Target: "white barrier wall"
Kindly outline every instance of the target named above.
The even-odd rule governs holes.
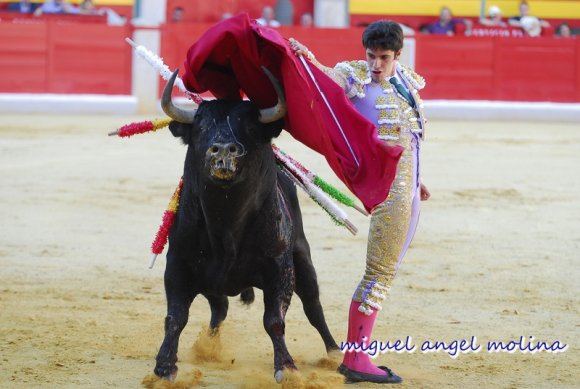
[[[161,24],[165,22],[166,8],[166,0],[136,0],[136,12],[138,13],[132,22],[135,28],[132,39],[137,45],[141,45],[159,56],[161,44],[161,34],[158,28]],[[151,113],[157,111],[158,104],[157,99],[159,87],[159,74],[145,61],[133,52],[132,73],[132,95],[138,99],[138,113]]]
[[[318,27],[333,27],[342,28],[349,26],[348,0],[315,0],[314,7],[314,24]]]

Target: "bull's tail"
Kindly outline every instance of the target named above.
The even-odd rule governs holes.
[[[250,286],[250,288],[243,290],[240,294],[240,301],[245,305],[249,305],[253,303],[255,298],[254,290]]]

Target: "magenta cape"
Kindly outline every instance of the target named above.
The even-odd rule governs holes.
[[[183,78],[186,88],[193,92],[201,93],[209,90],[216,98],[241,99],[244,94],[260,108],[276,105],[277,97],[271,83],[260,67],[266,66],[283,85],[288,107],[285,128],[294,138],[324,156],[335,173],[369,211],[386,199],[396,172],[397,163],[403,149],[398,147],[390,147],[378,139],[376,127],[356,110],[340,87],[315,66],[307,62],[318,84],[335,114],[358,161],[358,166],[344,138],[331,113],[300,60],[290,50],[286,40],[275,30],[260,26],[245,13],[221,22],[207,30],[189,50],[185,64],[186,73]]]

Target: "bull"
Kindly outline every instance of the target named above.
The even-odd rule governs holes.
[[[278,105],[260,110],[251,101],[227,101],[223,100],[203,101],[195,111],[179,108],[171,101],[171,91],[177,74],[177,70],[166,85],[162,97],[162,109],[173,120],[168,127],[174,136],[180,138],[187,147],[183,177],[183,187],[177,214],[169,235],[169,245],[164,279],[167,302],[167,315],[165,319],[165,336],[156,358],[155,375],[172,380],[178,371],[176,366],[179,337],[188,320],[190,306],[195,297],[201,294],[208,300],[211,313],[209,324],[210,334],[216,334],[228,311],[228,297],[240,294],[243,302],[249,304],[254,300],[253,286],[263,290],[264,308],[263,325],[273,344],[274,354],[274,376],[277,382],[282,381],[284,368],[297,369],[285,343],[285,316],[294,291],[301,299],[307,318],[320,334],[327,351],[339,349],[326,324],[320,301],[316,273],[312,263],[309,246],[303,230],[303,224],[295,186],[276,164],[270,141],[281,133],[286,109],[283,91],[271,74],[264,68],[278,95]]]

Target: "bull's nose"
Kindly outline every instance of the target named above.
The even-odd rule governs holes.
[[[210,155],[215,156],[224,156],[231,155],[236,156],[240,154],[240,149],[238,145],[234,143],[214,143],[209,150]]]

